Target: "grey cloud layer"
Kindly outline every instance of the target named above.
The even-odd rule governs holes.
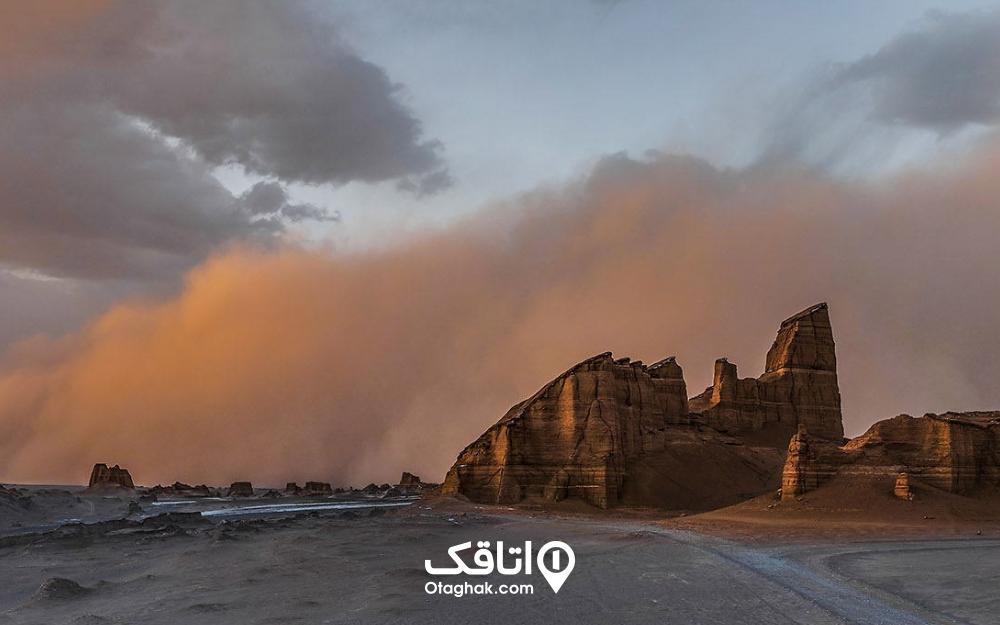
[[[432,180],[441,175],[438,144],[421,140],[420,122],[400,103],[399,91],[382,69],[362,59],[339,42],[331,28],[309,13],[304,3],[227,2],[93,3],[47,7],[49,12],[71,16],[57,23],[43,11],[9,5],[0,11],[0,75],[5,87],[0,96],[0,263],[40,270],[50,275],[94,279],[163,279],[178,275],[225,241],[269,239],[291,221],[337,219],[319,206],[289,203],[284,184],[294,182],[341,184],[351,181]],[[269,180],[237,199],[210,174],[216,165],[235,165]],[[271,197],[258,197],[263,188]]]
[[[970,123],[994,125],[1000,122],[1000,11],[957,14],[930,13],[919,29],[897,37],[877,52],[843,68],[835,78],[834,85],[868,84],[873,99],[872,118],[887,123],[902,123],[948,132]]]
[[[912,29],[894,38],[876,52],[851,63],[827,66],[803,84],[797,97],[784,97],[775,107],[762,150],[761,162],[799,161],[826,170],[836,169],[838,163],[866,154],[876,159],[888,156],[908,131],[928,130],[944,136],[975,124],[995,129],[1000,122],[1000,10],[963,13],[930,12]]]
[[[13,110],[6,108],[0,129],[0,237],[0,261],[41,270],[51,275],[89,278],[162,277],[184,269],[224,240],[272,234],[279,227],[267,222],[255,223],[239,208],[230,193],[197,161],[170,147],[113,110],[96,103],[53,104],[33,102]]]
[[[354,180],[379,181],[424,172],[439,166],[437,142],[420,141],[421,125],[396,99],[398,89],[381,68],[362,59],[344,47],[325,23],[304,9],[302,3],[225,1],[208,3],[177,2],[162,4],[128,3],[124,8],[128,24],[138,33],[133,46],[101,67],[101,78],[121,108],[147,120],[163,132],[183,139],[212,164],[236,163],[254,174],[277,176],[283,180],[313,183],[342,183]]]
[[[291,204],[286,191],[279,183],[262,181],[257,183],[239,197],[243,209],[253,215],[262,215],[279,216],[293,222],[303,221],[308,219],[319,221],[336,221],[340,219],[339,214],[332,214],[325,210],[308,203],[296,204]]]

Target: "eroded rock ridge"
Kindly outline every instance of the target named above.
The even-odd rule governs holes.
[[[836,475],[856,480],[875,477],[896,477],[898,497],[912,500],[911,483],[915,481],[929,487],[959,494],[969,493],[979,487],[1000,485],[1000,412],[950,412],[942,414],[927,414],[921,417],[902,415],[878,422],[862,435],[841,446],[811,435],[807,430],[801,431],[791,440],[783,475],[782,498],[787,499],[799,496],[817,488]]]
[[[579,363],[518,404],[461,453],[446,478],[443,490],[478,502],[512,504],[528,499],[554,502],[575,497],[605,509],[620,502],[688,509],[706,509],[734,503],[778,486],[788,440],[799,426],[839,442],[843,435],[834,342],[826,303],[808,308],[784,321],[766,358],[765,374],[755,379],[738,379],[735,366],[724,359],[717,362],[713,387],[689,401],[681,367],[672,356],[649,366],[606,352]]]

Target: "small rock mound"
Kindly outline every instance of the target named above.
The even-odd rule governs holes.
[[[36,600],[56,600],[75,599],[88,594],[91,590],[81,586],[76,582],[72,580],[64,578],[51,578],[43,582],[32,598]]]
[[[146,490],[146,494],[156,497],[161,495],[169,497],[183,496],[184,497],[210,497],[214,494],[208,486],[204,484],[193,486],[178,481],[170,485],[166,486],[158,485]]]
[[[894,488],[894,495],[898,498],[903,500],[912,501],[916,498],[910,487],[909,477],[906,472],[901,472],[897,477]]]

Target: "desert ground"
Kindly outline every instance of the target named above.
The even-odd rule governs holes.
[[[276,505],[259,499],[177,503],[155,509],[148,505],[124,521],[129,497],[113,494],[88,494],[80,488],[30,488],[31,510],[19,515],[5,508],[0,544],[0,624],[117,623],[544,623],[867,624],[995,624],[1000,613],[1000,523],[962,509],[956,501],[881,502],[876,524],[862,510],[828,510],[828,494],[776,506],[771,495],[714,513],[666,518],[660,511],[632,510],[599,513],[573,505],[515,510],[436,498],[390,502],[360,502],[356,507],[332,508],[314,500],[306,511],[291,505],[245,514],[249,506]],[[424,559],[443,566],[450,545],[483,540],[508,543],[564,541],[576,552],[576,566],[557,595],[538,575],[517,577],[533,584],[533,595],[427,595],[425,583],[440,580],[424,571]],[[473,581],[498,584],[508,580],[495,573]],[[202,517],[195,509],[224,511]]]

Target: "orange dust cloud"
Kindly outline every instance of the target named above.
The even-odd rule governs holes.
[[[693,396],[709,383],[714,358],[727,356],[745,377],[758,375],[780,319],[816,301],[829,301],[839,353],[848,434],[895,413],[1000,408],[1000,333],[995,331],[1000,293],[1000,209],[1000,160],[990,151],[948,171],[913,173],[877,183],[849,184],[794,170],[719,171],[695,159],[664,157],[644,163],[617,156],[603,160],[586,179],[561,189],[538,191],[437,232],[376,252],[354,255],[286,246],[275,251],[239,246],[218,254],[190,273],[180,294],[166,301],[124,302],[67,337],[24,340],[0,363],[0,479],[10,482],[81,482],[94,462],[121,463],[141,484],[181,481],[223,484],[239,478],[270,484],[316,479],[342,484],[394,481],[403,469],[438,481],[462,447],[516,403],[577,361],[605,350],[648,361],[677,354]]]

